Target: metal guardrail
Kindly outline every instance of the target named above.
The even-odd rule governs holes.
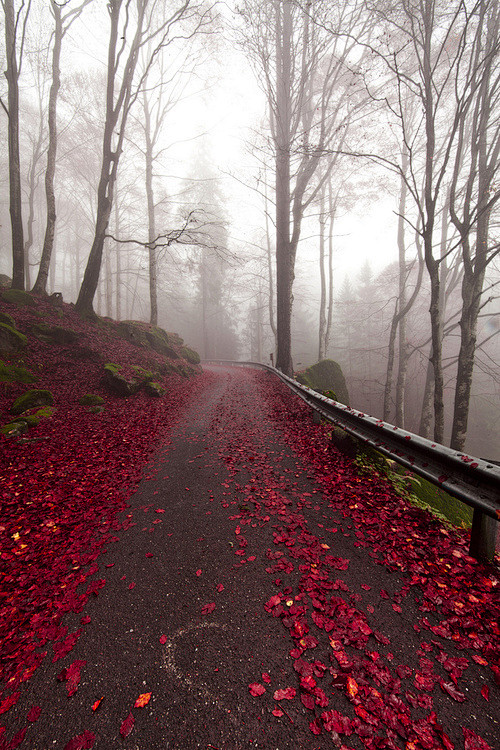
[[[302,399],[317,412],[355,438],[444,490],[450,495],[474,508],[470,553],[475,557],[491,559],[494,555],[496,523],[500,518],[500,467],[483,459],[472,457],[426,439],[330,399],[302,385],[273,367],[259,363],[218,360],[208,360],[204,363],[260,368],[274,374]]]

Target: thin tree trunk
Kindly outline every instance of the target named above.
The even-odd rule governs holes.
[[[8,85],[8,105],[7,109],[8,121],[9,182],[9,207],[11,224],[13,269],[12,278],[12,288],[24,290],[24,241],[23,232],[21,179],[19,141],[19,74],[17,61],[16,38],[16,32],[17,22],[13,0],[4,0],[5,23],[6,55],[7,67],[5,74]]]
[[[432,364],[432,352],[430,352],[426,373],[426,377],[422,405],[421,415],[418,434],[430,440],[431,435],[432,415],[433,394],[434,376],[434,372]]]
[[[383,420],[389,422],[391,413],[392,378],[393,374],[395,355],[395,344],[398,325],[398,316],[399,300],[397,300],[391,323],[388,346],[388,358],[386,372],[386,378],[384,390]]]
[[[149,278],[150,306],[150,324],[157,326],[158,322],[157,281],[157,269],[156,248],[154,242],[156,238],[155,211],[153,187],[153,146],[151,136],[151,121],[148,98],[145,90],[143,93],[143,100],[145,143],[146,147],[145,152],[145,183],[147,200],[148,220],[148,230]]]
[[[289,0],[284,0],[277,6],[276,29],[277,110],[276,117],[276,272],[277,294],[277,368],[291,376],[293,371],[291,344],[292,287],[294,278],[290,232],[290,184],[291,94],[291,10]]]
[[[326,285],[325,262],[325,226],[326,222],[325,207],[325,191],[323,187],[320,195],[319,234],[319,259],[320,281],[320,294],[318,344],[318,361],[325,359],[325,343],[326,321]]]
[[[267,182],[265,176],[264,180],[265,202],[265,217],[266,239],[268,274],[268,297],[269,303],[268,307],[269,311],[269,322],[274,338],[274,345],[275,351],[277,344],[277,333],[274,314],[274,285],[272,257],[271,238],[269,224],[268,199],[267,192]]]
[[[115,247],[116,257],[116,320],[121,320],[121,294],[122,278],[121,255],[121,250],[120,246],[117,242]],[[119,217],[119,212],[118,201],[115,201],[115,236],[118,240],[120,231],[119,224],[120,224]]]
[[[398,306],[400,314],[398,321],[399,330],[398,353],[398,373],[396,383],[396,408],[395,425],[404,429],[405,423],[404,407],[406,379],[408,363],[408,355],[406,341],[406,316],[405,312],[406,302],[406,290],[407,278],[406,255],[405,220],[407,189],[406,180],[402,178],[401,182],[398,212],[398,227],[397,238],[399,262],[399,297]],[[409,158],[407,148],[403,147],[401,170],[402,168],[402,175],[406,176],[408,170]]]
[[[336,211],[331,182],[329,180],[329,214],[328,251],[328,304],[325,330],[324,337],[324,352],[327,357],[330,340],[332,327],[334,302],[333,289],[333,232],[335,212]]]
[[[47,213],[47,220],[43,247],[38,274],[33,290],[36,294],[46,294],[47,281],[53,246],[56,220],[56,206],[54,190],[54,181],[56,164],[57,144],[57,100],[60,87],[60,60],[63,32],[62,27],[61,8],[52,0],[51,5],[55,20],[54,37],[54,44],[52,58],[52,81],[49,95],[48,114],[48,121],[49,141],[47,155],[47,166],[45,174],[45,186]]]
[[[109,240],[105,244],[105,270],[106,274],[105,285],[106,313],[107,317],[112,318],[112,313],[113,309],[112,302],[113,297],[112,280],[111,251]]]

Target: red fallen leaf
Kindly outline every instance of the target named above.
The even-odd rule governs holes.
[[[367,591],[371,590],[371,586],[367,584],[361,584],[361,588]]]
[[[440,678],[439,683],[443,691],[449,694],[455,701],[459,702],[463,702],[466,700],[466,696],[457,689],[454,684],[449,682],[446,682]]]
[[[95,712],[99,707],[101,703],[104,698],[104,696],[99,699],[95,701],[92,705],[92,711],[94,711]]]
[[[318,719],[316,719],[308,724],[311,732],[316,735],[317,735],[321,734],[322,730],[321,725]]]
[[[204,605],[201,610],[202,615],[208,614],[214,611],[216,606],[215,603],[211,603]]]
[[[268,610],[280,604],[281,603],[281,599],[279,595],[273,595],[266,603],[264,606],[266,610]]]
[[[262,685],[258,683],[252,683],[250,684],[249,685],[249,691],[252,696],[259,696],[266,692],[266,688]]]
[[[80,620],[81,624],[89,624],[91,621],[91,617],[87,615],[84,615]]]
[[[94,745],[95,739],[95,735],[91,731],[87,730],[81,734],[73,738],[65,745],[64,750],[90,750]]]
[[[359,688],[357,682],[352,677],[348,676],[346,685],[348,694],[353,698],[358,694]]]
[[[219,593],[223,591],[224,589],[224,585],[221,583],[220,582],[217,586],[217,590]]]
[[[164,513],[165,513],[165,509],[159,508],[154,511],[159,514]]]
[[[62,671],[58,677],[58,679],[67,681],[67,686],[68,698],[76,692],[80,679],[80,673],[81,667],[88,663],[84,660],[77,660],[68,667]]]
[[[39,717],[41,713],[41,707],[39,706],[33,705],[28,713],[27,720],[31,722],[35,722]]]
[[[464,735],[465,746],[464,750],[492,750],[492,748],[479,736],[474,732],[462,726],[463,735]]]
[[[302,687],[306,690],[312,690],[316,687],[317,683],[315,679],[311,675],[307,675],[309,676],[301,677],[300,683]]]
[[[288,700],[295,698],[296,693],[296,689],[292,687],[289,687],[284,689],[279,689],[275,691],[273,696],[275,700],[289,699]]]
[[[301,701],[306,708],[312,710],[314,709],[315,705],[315,700],[313,695],[304,693],[301,693],[300,697]]]
[[[28,726],[27,726],[17,732],[10,741],[8,746],[8,750],[13,750],[19,746],[23,741],[27,732]]]
[[[0,703],[0,714],[4,713],[9,710],[12,706],[16,704],[20,696],[20,692],[16,692],[11,695]]]
[[[154,556],[153,553],[149,552],[148,551],[145,555],[146,558],[152,558]]]
[[[131,712],[122,723],[120,729],[120,734],[124,737],[129,736],[132,731],[134,724],[134,718]]]
[[[149,702],[151,697],[151,693],[145,693],[143,694],[142,694],[137,698],[135,702],[134,707],[138,708],[139,707],[145,707]]]
[[[282,710],[278,708],[276,708],[272,710],[272,714],[277,717],[281,717],[285,715],[284,714]]]
[[[130,591],[131,590],[134,588],[135,588],[136,584],[135,582],[131,582],[128,587]]]
[[[269,683],[271,682],[271,678],[269,674],[269,673],[264,672],[266,673],[262,673],[262,680],[267,683]]]
[[[485,683],[481,689],[481,694],[485,700],[489,701],[489,686],[486,684]]]
[[[202,571],[203,570],[199,569],[197,570],[196,571],[196,576],[199,576],[197,577],[201,576],[202,572]]]

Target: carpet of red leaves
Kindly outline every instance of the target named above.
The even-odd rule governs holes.
[[[274,701],[298,701],[311,712],[309,727],[313,735],[328,735],[337,748],[359,747],[416,750],[496,750],[476,732],[475,716],[468,717],[467,701],[476,713],[483,700],[484,712],[494,716],[490,703],[490,684],[497,700],[500,681],[500,587],[497,568],[479,563],[468,555],[468,533],[444,524],[398,495],[385,479],[375,473],[361,477],[353,463],[330,444],[328,425],[313,425],[309,409],[280,384],[261,372],[253,375],[268,406],[270,423],[275,423],[321,494],[300,491],[300,473],[288,475],[275,467],[283,460],[278,451],[270,460],[259,449],[259,442],[269,441],[269,426],[239,412],[237,387],[217,415],[218,422],[231,428],[219,431],[220,452],[231,477],[228,494],[249,505],[235,516],[240,565],[254,559],[248,537],[255,525],[272,524],[274,545],[267,550],[268,571],[278,590],[264,605],[266,611],[284,625],[291,638],[290,656],[299,686],[274,691]],[[373,586],[362,582],[360,594],[349,580],[350,559],[334,554],[335,536],[353,537],[353,548],[366,548],[371,559],[404,584],[390,594],[384,589],[372,591]],[[376,598],[390,601],[397,635],[397,619],[413,609],[417,614],[412,625],[418,647],[410,655],[402,642],[394,643],[376,627],[381,618]],[[465,703],[460,731],[446,702]],[[247,686],[250,694],[260,701],[267,688],[258,681]],[[276,717],[290,716],[280,702],[272,712]],[[461,688],[460,680],[467,669],[467,688]],[[489,739],[496,734],[495,726],[490,726]],[[401,619],[401,634],[408,624]],[[249,481],[241,483],[246,469]]]
[[[89,619],[82,616],[82,627],[70,633],[62,621],[66,612],[81,613],[89,596],[96,595],[105,582],[104,578],[85,583],[97,571],[96,559],[105,546],[115,540],[114,532],[123,526],[115,516],[127,506],[127,500],[139,480],[145,464],[160,443],[165,444],[180,407],[189,400],[203,375],[188,381],[177,374],[162,380],[169,397],[154,399],[140,392],[128,399],[108,394],[101,384],[103,362],[121,364],[124,375],[133,375],[132,364],[151,370],[165,362],[165,356],[130,344],[115,334],[112,320],[105,326],[82,320],[69,305],[56,306],[47,300],[40,300],[35,308],[4,305],[2,309],[14,317],[18,329],[30,337],[26,351],[11,360],[13,364],[23,364],[38,377],[36,384],[0,383],[0,413],[3,425],[9,421],[9,410],[15,398],[30,388],[49,389],[54,397],[55,414],[18,439],[0,436],[0,709],[2,715],[17,702],[22,684],[30,678],[47,653],[49,641],[53,642],[53,662],[69,653]],[[29,333],[32,322],[42,322],[75,330],[81,335],[79,345],[93,351],[96,357],[74,358],[79,347],[45,344]],[[103,396],[107,404],[98,415],[77,403],[87,392]],[[0,748],[4,730],[0,726]]]

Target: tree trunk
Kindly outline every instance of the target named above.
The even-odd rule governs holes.
[[[148,230],[149,278],[150,306],[150,323],[156,326],[158,324],[157,281],[157,265],[155,241],[156,237],[155,212],[153,185],[153,146],[151,136],[151,122],[149,106],[146,92],[144,90],[143,95],[143,100],[145,143],[146,147],[145,152],[145,183],[147,200],[148,220]]]
[[[398,212],[398,225],[397,238],[399,262],[399,300],[398,304],[399,310],[398,322],[399,328],[398,355],[398,372],[396,384],[396,404],[395,425],[404,429],[405,424],[405,417],[404,410],[406,378],[408,363],[408,357],[406,341],[406,289],[407,279],[406,256],[405,221],[407,190],[406,180],[402,178],[401,182]],[[407,147],[403,147],[401,170],[405,178],[408,170],[409,158]]]
[[[49,95],[48,118],[49,141],[47,155],[47,166],[45,176],[45,186],[47,213],[47,220],[43,247],[38,274],[33,290],[36,294],[46,294],[47,281],[53,246],[56,220],[56,206],[54,190],[54,181],[56,164],[57,144],[57,102],[60,85],[60,59],[63,33],[60,6],[52,0],[51,3],[55,21],[54,36],[54,43],[52,59],[52,81]]]
[[[265,216],[266,238],[267,261],[268,271],[268,298],[269,302],[268,306],[269,316],[269,322],[274,338],[274,349],[276,354],[277,338],[277,333],[274,314],[274,283],[272,257],[271,238],[269,224],[268,200],[267,191],[267,179],[265,175],[264,180],[265,202]]]
[[[277,368],[289,376],[293,375],[293,366],[291,352],[291,336],[292,290],[294,275],[290,230],[290,213],[291,209],[290,198],[291,100],[291,9],[289,0],[285,0],[277,6],[276,27],[276,80],[277,100],[276,123],[276,260],[277,304]]]
[[[119,244],[117,243],[115,247],[116,257],[116,301],[116,320],[121,320],[121,292],[122,278],[121,255],[121,249]],[[118,240],[120,231],[119,226],[119,214],[118,201],[115,201],[115,235]]]
[[[319,238],[319,259],[320,281],[320,295],[319,318],[319,326],[318,361],[324,360],[325,356],[326,311],[326,285],[325,262],[325,226],[326,222],[325,207],[325,193],[323,188],[320,198],[320,206],[319,223],[320,227]]]
[[[393,374],[395,355],[395,347],[396,335],[398,327],[398,317],[399,299],[396,303],[395,311],[392,318],[388,346],[388,358],[386,372],[386,380],[384,390],[383,421],[389,422],[391,414],[391,402]]]
[[[16,19],[13,0],[4,0],[5,24],[6,54],[7,67],[5,74],[8,85],[8,141],[9,163],[9,207],[11,224],[13,269],[12,274],[12,288],[24,290],[24,244],[22,214],[22,199],[19,142],[19,74],[17,61],[16,38]]]
[[[420,422],[418,434],[425,438],[430,439],[431,435],[432,415],[434,372],[432,364],[432,352],[430,352],[426,373],[426,379],[424,389]]]

